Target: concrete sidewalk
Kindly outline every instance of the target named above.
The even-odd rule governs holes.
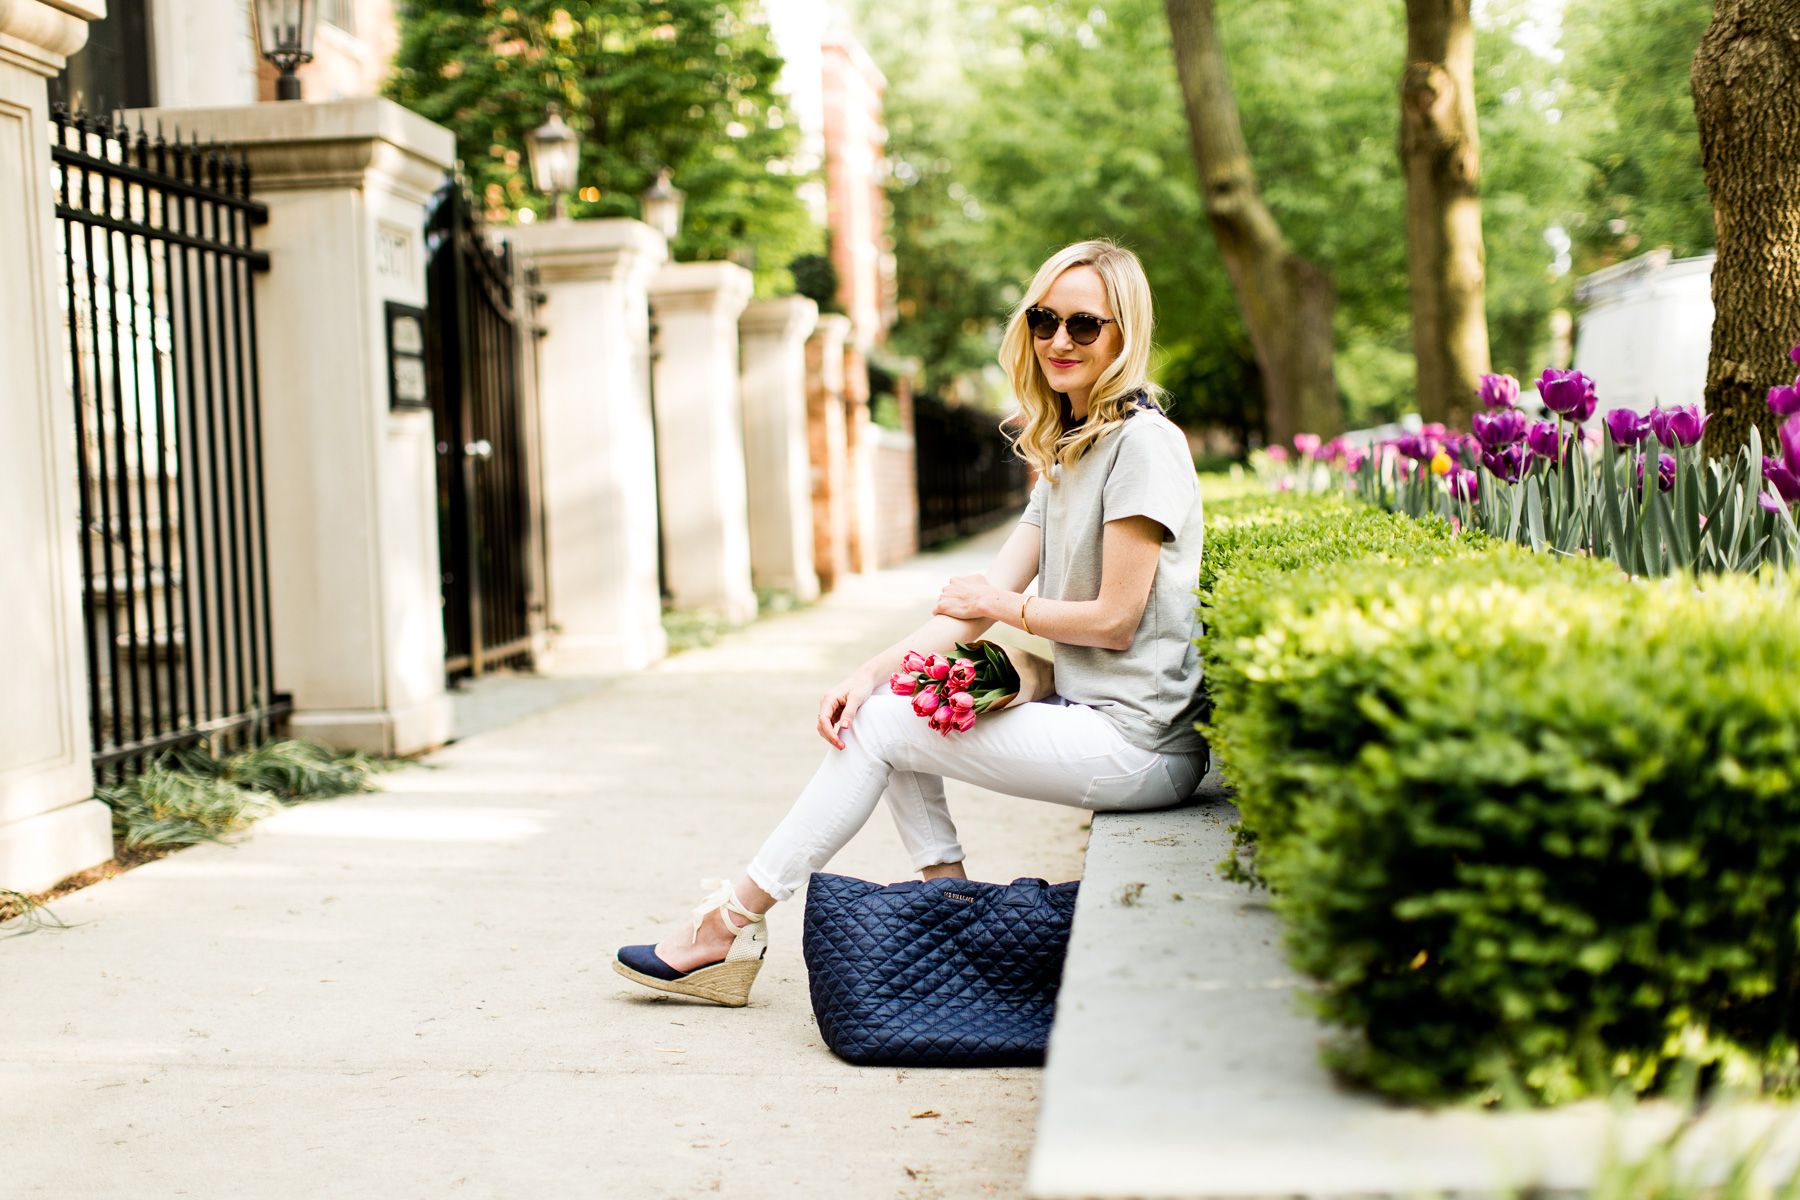
[[[699,877],[735,875],[818,763],[824,747],[810,728],[818,694],[852,665],[923,619],[944,575],[982,568],[1000,533],[958,551],[858,579],[810,610],[781,617],[450,747],[421,766],[384,778],[384,793],[297,808],[261,826],[246,844],[192,849],[56,902],[54,912],[75,928],[0,941],[0,1193],[7,1197],[649,1197],[1017,1197],[1036,1116],[1038,1071],[899,1071],[847,1067],[819,1045],[805,989],[797,902],[776,910],[770,954],[751,1007],[737,1012],[628,989],[607,964],[616,944],[653,939],[700,899]],[[952,786],[951,796],[977,878],[1077,877],[1087,814]],[[888,817],[879,814],[832,868],[885,881],[909,872]]]

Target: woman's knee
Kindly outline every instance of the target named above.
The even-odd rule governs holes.
[[[866,751],[878,757],[885,757],[890,748],[903,741],[911,723],[924,723],[912,710],[910,700],[884,692],[871,695],[858,710],[851,721],[852,736],[856,737]]]

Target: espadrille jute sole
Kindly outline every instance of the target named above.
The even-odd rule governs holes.
[[[628,979],[653,989],[696,997],[730,1007],[742,1007],[747,1005],[751,987],[762,965],[761,958],[723,962],[695,970],[676,980],[663,980],[635,970],[615,958],[613,965],[616,972]]]

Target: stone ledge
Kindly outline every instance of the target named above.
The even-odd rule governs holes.
[[[1640,1105],[1623,1123],[1599,1101],[1536,1113],[1414,1109],[1341,1087],[1319,1062],[1318,1046],[1327,1031],[1299,1009],[1299,980],[1281,955],[1281,926],[1261,893],[1222,880],[1215,867],[1230,851],[1236,810],[1218,790],[1203,789],[1200,804],[1157,813],[1096,814],[1042,1088],[1042,1105],[1027,1187],[1034,1200],[1461,1195],[1495,1196],[1510,1189],[1573,1195],[1584,1192],[1611,1140],[1633,1147],[1669,1128],[1676,1115],[1671,1105]],[[1768,1109],[1747,1113],[1752,1122],[1767,1120]]]

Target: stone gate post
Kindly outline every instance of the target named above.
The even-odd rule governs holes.
[[[450,734],[437,531],[436,442],[429,410],[391,408],[385,302],[425,307],[424,207],[456,156],[453,133],[384,99],[275,103],[233,108],[144,110],[144,123],[241,146],[251,164],[253,197],[269,206],[269,223],[255,232],[272,268],[256,278],[268,544],[276,684],[295,698],[291,732],[342,748],[401,755],[441,744]]]
[[[758,604],[752,583],[742,405],[739,378],[738,320],[752,294],[752,274],[731,262],[678,263],[659,270],[649,284],[651,311],[659,332],[653,375],[666,582],[676,608],[714,610],[734,625],[755,618]]]
[[[0,621],[0,661],[6,665],[0,688],[0,889],[31,893],[112,857],[110,813],[93,798],[80,576],[74,418],[61,360],[46,82],[87,39],[87,21],[105,16],[104,2],[9,0],[0,6],[0,513],[0,589],[6,618]]]
[[[666,653],[658,579],[656,453],[649,398],[648,281],[668,257],[664,237],[638,220],[606,219],[514,226],[505,235],[529,264],[536,266],[544,302],[539,314],[540,422],[552,640],[539,668],[552,673],[601,674],[642,668]]]
[[[813,560],[812,475],[807,436],[805,343],[819,319],[816,301],[795,295],[751,302],[739,320],[752,574],[756,586],[792,592],[805,602],[820,594]]]

